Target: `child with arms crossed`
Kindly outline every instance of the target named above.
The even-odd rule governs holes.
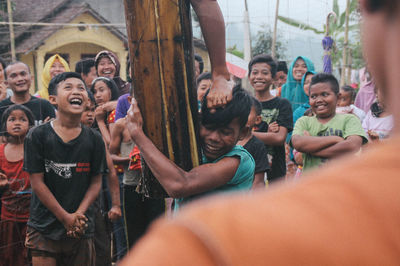
[[[356,152],[360,150],[362,144],[367,142],[366,136],[361,126],[360,120],[355,116],[351,114],[336,114],[336,108],[339,91],[339,85],[337,80],[332,74],[321,73],[313,76],[309,89],[309,98],[311,108],[315,116],[310,117],[304,116],[297,120],[291,140],[292,146],[298,151],[303,153],[303,170],[305,171],[321,165],[328,159],[334,158],[350,152]]]
[[[84,83],[79,74],[71,72],[65,72],[54,77],[56,86],[49,88],[50,102],[58,107],[58,115],[55,120],[37,127],[30,131],[25,140],[25,149],[24,168],[30,175],[32,190],[31,207],[25,244],[30,251],[33,265],[56,265],[60,264],[71,265],[94,265],[95,257],[93,240],[94,222],[94,212],[92,204],[98,195],[101,187],[101,175],[104,170],[105,148],[101,135],[93,130],[81,125],[81,117],[87,106],[88,96]]]

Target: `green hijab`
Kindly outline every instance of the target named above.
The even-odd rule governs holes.
[[[302,59],[305,63],[307,67],[307,71],[314,71],[314,65],[311,60],[306,57],[302,56],[298,56],[291,64],[289,69],[286,83],[283,85],[282,90],[282,97],[288,99],[290,102],[292,106],[292,110],[295,110],[301,105],[308,102],[308,97],[304,92],[303,87],[301,83],[301,79],[300,81],[296,81],[293,76],[293,69],[295,64],[298,59]]]

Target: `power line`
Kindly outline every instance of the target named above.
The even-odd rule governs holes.
[[[6,25],[25,26],[54,26],[75,27],[122,27],[126,27],[126,23],[91,23],[93,24],[87,23],[56,23],[36,22],[11,22],[13,23],[1,21],[3,22],[0,22],[0,25]]]

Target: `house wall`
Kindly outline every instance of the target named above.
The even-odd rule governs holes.
[[[104,49],[114,52],[120,60],[121,66],[121,77],[126,80],[126,74],[125,74],[127,50],[125,49],[123,41],[113,34],[106,27],[96,27],[86,28],[82,31],[75,27],[63,27],[48,38],[36,50],[24,55],[19,56],[20,60],[28,64],[35,79],[31,87],[31,92],[33,93],[42,87],[41,77],[45,62],[44,60],[46,53],[58,53],[69,54],[69,64],[72,72],[74,71],[76,62],[80,60],[82,54],[95,54]],[[100,22],[91,15],[87,13],[79,16],[70,22],[73,24],[83,22],[83,23],[92,24],[98,23]]]
[[[96,27],[86,28],[82,32],[76,27],[63,27],[48,38],[44,40],[42,45],[35,50],[29,53],[19,55],[19,60],[27,64],[31,70],[33,80],[31,90],[32,94],[43,87],[41,77],[45,62],[45,54],[52,53],[69,54],[70,71],[74,71],[76,62],[80,60],[82,54],[96,54],[102,50],[109,50],[113,52],[119,57],[121,65],[120,75],[125,81],[126,77],[126,57],[129,52],[125,49],[123,41],[113,34],[106,27]],[[72,21],[73,24],[82,22],[89,24],[95,24],[100,22],[91,15],[87,13],[79,16]],[[195,53],[199,54],[204,59],[204,71],[211,71],[208,52],[198,47],[194,47]]]

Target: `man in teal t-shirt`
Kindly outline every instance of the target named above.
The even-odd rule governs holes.
[[[213,113],[207,106],[207,97],[203,97],[201,124],[199,132],[199,140],[204,159],[200,165],[188,171],[182,169],[160,152],[142,130],[142,119],[137,103],[130,97],[132,104],[127,117],[127,127],[133,140],[137,145],[144,159],[154,175],[169,195],[177,200],[178,205],[185,201],[219,191],[250,190],[253,182],[255,165],[254,160],[248,152],[242,146],[236,146],[238,140],[244,138],[250,130],[247,124],[252,102],[249,94],[239,87],[235,87],[232,92],[232,100],[223,108],[217,108]]]
[[[208,195],[221,192],[233,192],[243,190],[250,190],[252,186],[254,175],[255,163],[253,157],[242,146],[236,145],[231,151],[224,155],[213,161],[209,161],[203,154],[203,164],[211,163],[215,163],[226,157],[236,157],[240,158],[240,163],[235,174],[232,179],[225,184],[212,190],[199,194],[183,198],[175,199],[175,212],[179,209],[180,205],[184,204],[194,199]]]

